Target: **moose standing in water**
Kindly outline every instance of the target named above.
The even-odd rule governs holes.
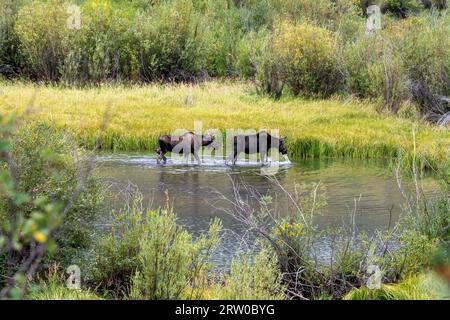
[[[166,135],[162,136],[158,139],[159,147],[154,151],[158,154],[157,161],[158,165],[162,159],[165,164],[167,161],[165,154],[168,152],[172,152],[180,154],[184,154],[186,162],[189,155],[193,154],[198,163],[201,164],[198,154],[199,149],[204,146],[210,146],[214,141],[214,137],[208,133],[204,135],[199,135],[192,132],[188,132],[180,136],[174,136]]]
[[[225,163],[228,164],[229,161],[233,161],[232,162],[233,167],[236,163],[238,155],[242,152],[245,152],[245,154],[249,154],[260,153],[261,165],[263,165],[267,162],[268,158],[268,151],[272,148],[276,148],[288,161],[287,150],[284,144],[284,138],[277,138],[272,136],[266,131],[262,131],[252,135],[237,135],[233,137],[232,142],[232,151]]]

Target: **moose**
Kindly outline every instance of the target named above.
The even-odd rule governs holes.
[[[261,131],[253,135],[237,135],[233,137],[232,142],[232,151],[225,163],[226,164],[231,161],[233,166],[236,164],[237,158],[241,152],[245,152],[245,154],[249,154],[260,153],[261,165],[264,165],[268,160],[268,151],[273,148],[277,148],[280,153],[288,160],[287,150],[284,143],[285,138],[277,138],[272,136],[266,131]]]
[[[214,141],[214,136],[208,133],[204,135],[199,135],[192,132],[187,132],[180,136],[175,136],[167,135],[161,136],[158,140],[159,147],[155,151],[158,155],[157,159],[157,163],[160,164],[160,161],[163,160],[164,165],[167,161],[165,154],[169,152],[175,152],[179,154],[184,154],[185,160],[187,161],[189,155],[192,154],[198,163],[202,164],[198,155],[199,148],[205,146],[210,146]]]

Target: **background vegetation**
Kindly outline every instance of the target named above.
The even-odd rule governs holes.
[[[434,122],[448,123],[448,101],[442,101],[440,97],[450,96],[450,43],[449,36],[450,20],[446,13],[447,1],[347,0],[262,0],[191,0],[77,1],[81,11],[81,27],[67,28],[69,2],[57,0],[0,0],[0,74],[8,79],[12,77],[68,85],[84,85],[108,82],[129,83],[163,81],[198,81],[216,77],[228,77],[254,80],[260,92],[279,98],[284,91],[305,97],[328,96],[334,94],[350,94],[379,101],[381,107],[396,114],[405,100],[413,101],[424,118]],[[383,13],[381,30],[369,35],[365,33],[366,10],[369,4],[379,4]]]

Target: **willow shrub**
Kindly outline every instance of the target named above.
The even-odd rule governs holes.
[[[25,58],[24,67],[26,73],[33,79],[49,81],[57,81],[59,78],[59,71],[63,63],[64,51],[63,42],[66,31],[65,27],[67,18],[65,9],[58,0],[50,0],[45,2],[37,1],[33,1],[22,7],[19,11],[15,27],[15,31],[20,39],[20,49]]]
[[[285,298],[284,292],[286,288],[282,283],[282,275],[279,267],[277,258],[273,251],[267,247],[263,247],[261,251],[251,260],[244,254],[239,255],[232,261],[230,273],[223,276],[220,282],[213,291],[214,293],[211,298],[225,300],[281,300]]]
[[[16,165],[17,177],[17,188],[22,192],[32,195],[33,199],[44,197],[51,199],[57,199],[64,204],[68,204],[77,190],[82,190],[76,200],[65,213],[58,228],[54,234],[57,246],[57,251],[47,259],[64,264],[73,262],[80,257],[76,254],[80,248],[86,248],[90,246],[91,235],[94,229],[94,222],[101,206],[103,194],[99,182],[93,177],[87,177],[83,179],[82,171],[85,164],[85,154],[67,134],[48,125],[38,123],[23,127],[13,135],[12,159]],[[28,217],[33,214],[34,206],[30,204],[25,213]]]
[[[113,6],[111,2],[107,0],[96,1],[92,0],[85,1],[81,6],[81,21],[80,28],[69,28],[67,22],[69,15],[67,10],[70,3],[51,0],[46,2],[33,1],[20,8],[15,26],[15,32],[20,43],[20,51],[24,58],[24,74],[35,80],[42,80],[52,82],[62,81],[67,84],[75,84],[96,83],[114,80],[138,80],[138,42],[133,32],[135,10],[127,6]]]
[[[19,50],[19,40],[16,33],[14,32],[14,28],[16,21],[19,8],[23,1],[24,0],[0,0],[0,75],[9,76],[19,73],[22,62]]]
[[[195,59],[195,56],[187,53],[188,46],[195,44],[190,43],[190,35],[193,22],[193,9],[192,2],[188,0],[174,0],[176,1],[164,3],[155,7],[150,11],[143,12],[137,17],[136,33],[140,43],[140,75],[143,80],[150,81],[161,78],[172,73],[180,72],[185,64],[187,63],[186,59]]]
[[[415,0],[383,0],[382,3],[383,11],[394,15],[399,18],[405,18],[410,15],[416,13],[424,7],[419,1]]]
[[[336,58],[336,45],[334,35],[329,31],[323,28],[304,23],[294,25],[287,22],[282,22],[273,33],[273,42],[274,60],[279,62],[281,66],[282,77],[294,95],[300,95],[310,97],[326,97],[340,90],[342,82],[342,73],[338,66],[338,62]]]
[[[237,57],[235,67],[238,73],[242,76],[250,78],[254,77],[257,91],[261,94],[267,94],[275,98],[280,98],[281,96],[284,85],[281,73],[281,63],[275,58],[273,50],[273,43],[270,31],[262,29],[257,32],[251,32],[242,38],[242,39],[237,46]]]
[[[245,25],[245,20],[236,7],[223,0],[219,1],[214,1],[210,0],[208,8],[202,16],[201,26],[211,26],[202,31],[202,49],[204,61],[204,69],[212,76],[241,76],[236,70],[235,66],[237,59],[237,45],[244,35]]]
[[[81,29],[69,29],[62,27],[67,31],[64,43],[64,57],[63,64],[60,70],[63,81],[68,84],[98,83],[112,80],[116,81],[127,80],[138,81],[138,42],[133,32],[134,10],[125,6],[113,7],[110,1],[106,0],[99,1],[87,0],[81,7]]]
[[[414,28],[409,28],[401,45],[401,55],[408,80],[414,82],[419,82],[423,85],[431,92],[439,95],[450,96],[450,37],[448,37],[450,30],[450,16],[444,16],[442,17],[434,14],[419,17],[414,19]]]
[[[402,61],[395,44],[393,40],[382,35],[375,34],[369,36],[365,35],[361,35],[356,42],[348,44],[345,50],[346,80],[347,88],[349,92],[363,98],[370,98],[380,100],[380,105],[396,114],[402,101],[406,97],[405,83],[406,82]]]
[[[129,211],[122,211],[114,217],[115,222],[110,232],[100,240],[95,250],[96,258],[93,274],[93,278],[102,290],[114,295],[125,296],[135,299],[169,299],[192,298],[193,292],[201,292],[201,288],[207,284],[205,277],[210,267],[207,258],[218,244],[221,225],[217,219],[212,222],[207,236],[203,235],[195,240],[190,234],[176,223],[176,216],[169,210],[143,211],[135,204]]]

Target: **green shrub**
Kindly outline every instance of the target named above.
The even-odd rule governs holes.
[[[239,13],[243,22],[245,30],[248,32],[251,31],[257,31],[261,29],[271,25],[273,17],[275,13],[274,7],[275,5],[272,0],[243,0],[239,2]]]
[[[209,72],[211,76],[237,76],[234,68],[237,58],[237,45],[244,34],[244,25],[238,10],[234,6],[228,7],[228,1],[214,1],[214,5],[210,7],[209,11],[204,18],[203,24],[210,25],[213,27],[207,29],[204,35],[203,40],[205,63],[205,69]]]
[[[11,0],[0,0],[0,75],[10,76],[19,74],[22,61],[19,51],[19,40],[16,33],[14,31],[18,11],[23,1]]]
[[[220,223],[217,219],[211,223],[208,236],[203,235],[194,241],[190,234],[177,225],[174,214],[167,210],[147,211],[141,212],[135,204],[129,212],[124,211],[115,216],[115,223],[110,234],[104,236],[100,241],[95,251],[96,259],[93,278],[99,285],[100,289],[123,296],[127,296],[134,299],[168,299],[193,298],[194,293],[198,294],[206,283],[205,276],[210,267],[207,259],[218,243],[218,234],[221,227]]]
[[[57,199],[65,204],[69,204],[77,188],[81,187],[85,154],[79,149],[74,141],[64,132],[47,125],[37,123],[23,127],[14,134],[12,146],[12,157],[17,169],[18,190],[31,195],[34,200],[43,197],[51,199]],[[93,177],[88,177],[77,200],[63,216],[62,221],[54,235],[58,247],[56,252],[51,256],[49,260],[57,261],[65,265],[77,258],[78,249],[88,247],[94,228],[94,222],[102,201],[102,194],[99,182]],[[25,214],[32,215],[33,206],[31,203]]]
[[[252,31],[244,36],[237,45],[237,52],[235,68],[239,75],[243,77],[250,78],[257,74],[261,74],[263,69],[264,59],[267,59],[269,55],[267,51],[272,49],[267,45],[270,38],[270,32],[264,29],[257,32]]]
[[[330,22],[333,12],[333,5],[330,1],[324,0],[320,0],[316,1],[312,0],[282,0],[280,1],[272,1],[275,8],[277,14],[287,17],[294,22],[298,22],[306,20],[314,22],[315,24],[324,26]]]
[[[417,104],[422,115],[426,115],[430,112],[435,112],[436,106],[435,96],[450,96],[450,40],[447,35],[450,30],[450,20],[448,16],[440,18],[434,15],[426,15],[416,20],[415,27],[407,32],[401,45],[400,52],[409,86],[408,87],[414,102]],[[437,111],[441,115],[449,110],[444,107]]]
[[[420,1],[412,0],[383,0],[383,5],[382,3],[383,11],[384,11],[392,14],[400,18],[405,18],[411,14],[418,12],[418,10],[424,7],[418,2]]]
[[[134,206],[130,214],[125,212],[121,213],[114,217],[113,226],[110,233],[103,236],[98,240],[95,249],[95,263],[92,272],[93,281],[96,281],[101,289],[106,291],[117,292],[116,294],[124,295],[130,284],[132,277],[138,268],[139,264],[137,257],[140,250],[140,240],[141,236],[148,227],[142,223],[142,217]]]
[[[257,90],[261,93],[267,93],[272,97],[277,99],[281,97],[284,85],[284,80],[282,76],[282,67],[280,63],[276,58],[273,51],[273,45],[272,40],[269,38],[264,41],[262,48],[262,54],[256,56],[254,60],[256,68],[256,76]]]
[[[282,278],[277,259],[275,254],[268,248],[263,248],[251,261],[245,254],[241,254],[238,258],[232,261],[230,273],[223,276],[222,281],[216,287],[214,291],[213,298],[223,300],[280,300],[284,299],[284,292],[285,288],[281,282]]]
[[[49,81],[58,81],[60,74],[60,69],[62,65],[64,56],[64,50],[63,43],[67,32],[66,23],[67,18],[65,9],[61,2],[56,0],[50,0],[48,1],[33,1],[22,7],[19,11],[15,27],[18,36],[20,41],[20,49],[26,60],[24,67],[27,71],[29,76],[35,79]]]
[[[380,59],[380,43],[379,38],[371,38],[361,35],[355,43],[349,43],[346,48],[345,57],[347,77],[347,87],[350,92],[360,97],[378,97],[377,93],[373,89],[372,80],[370,79],[369,68]]]
[[[15,30],[20,41],[21,52],[26,59],[26,74],[34,79],[49,81],[62,81],[67,84],[82,84],[90,82],[97,83],[112,80],[138,80],[138,58],[137,41],[133,32],[135,11],[127,6],[119,7],[113,7],[109,0],[94,1],[90,0],[84,2],[81,7],[81,22],[80,29],[69,29],[67,25],[69,3],[51,0],[47,2],[33,1],[21,8],[18,15]]]
[[[76,2],[81,6],[81,28],[73,31],[67,27],[69,1],[1,0],[0,9],[5,13],[0,16],[0,73],[9,76],[17,74],[33,79],[75,85],[113,81],[125,82],[169,80],[184,81],[200,78],[232,76],[251,77],[256,75],[261,87],[278,97],[281,88],[276,61],[280,58],[271,49],[273,45],[267,46],[267,55],[257,67],[249,58],[251,49],[247,41],[264,30],[281,31],[276,26],[281,21],[288,21],[293,25],[288,28],[286,22],[282,35],[288,35],[287,28],[305,33],[290,37],[284,47],[301,45],[309,58],[304,57],[300,67],[297,62],[286,69],[294,94],[301,90],[307,95],[316,95],[319,90],[326,96],[339,90],[343,75],[336,71],[336,66],[344,64],[341,58],[337,64],[332,57],[338,55],[338,51],[328,52],[330,46],[334,48],[336,39],[342,44],[350,43],[361,37],[366,19],[357,11],[374,2],[351,0],[265,0],[261,1],[249,0],[236,1],[220,0],[185,0],[157,1],[135,0],[127,2],[110,0],[88,0]],[[393,63],[377,64],[373,71],[375,79],[381,79],[382,69],[386,67],[390,75],[378,86],[393,87],[384,93],[384,99],[391,109],[403,93],[397,92],[399,82],[394,77],[399,71],[397,59],[409,63],[411,59],[398,58],[396,47],[392,54]],[[415,0],[375,0],[385,10],[399,16],[408,15],[420,7]],[[427,6],[441,9],[447,7],[447,1],[435,0]],[[327,56],[323,64],[314,62],[314,56],[323,58],[322,53]],[[385,16],[382,23],[389,25],[396,18]],[[316,31],[320,39],[311,42]],[[437,75],[434,65],[428,72]],[[313,43],[317,45],[303,45],[301,39],[306,39],[306,44]],[[441,29],[440,36],[444,37],[446,29]],[[436,40],[443,48],[447,43]],[[279,31],[274,37],[273,44],[280,35]],[[443,20],[447,19],[444,14],[439,13]],[[298,73],[298,79],[291,79]],[[360,78],[367,76],[364,71]],[[318,84],[318,79],[325,79]]]
[[[113,80],[117,81],[128,80],[138,80],[138,43],[133,31],[135,12],[126,6],[114,7],[109,0],[96,1],[88,0],[81,6],[81,29],[68,30],[64,45],[65,50],[64,57],[64,62],[61,70],[63,81],[68,84],[98,83]]]
[[[278,27],[273,36],[274,59],[280,61],[282,73],[282,77],[294,95],[300,95],[311,97],[319,96],[324,97],[328,96],[338,91],[341,87],[342,75],[339,69],[335,54],[335,39],[330,32],[322,28],[305,23],[294,25],[284,22]]]
[[[274,16],[278,18],[284,18],[296,23],[303,22],[309,22],[314,24],[314,25],[326,28],[330,30],[336,31],[342,26],[342,21],[351,16],[357,15],[358,7],[353,0],[337,0],[333,1],[325,0],[271,0],[275,12]]]
[[[431,264],[430,258],[437,249],[438,241],[435,239],[430,239],[424,235],[410,230],[407,230],[402,233],[399,238],[399,248],[390,261],[388,261],[386,269],[389,270],[394,270],[397,275],[393,275],[393,279],[400,279],[420,273],[429,268]]]
[[[257,32],[251,32],[240,41],[237,47],[237,56],[236,69],[240,75],[247,77],[255,77],[257,91],[261,94],[268,94],[274,98],[280,98],[283,90],[284,84],[281,73],[281,64],[275,58],[273,51],[273,43],[271,33],[266,30],[261,30]]]
[[[361,34],[357,41],[346,46],[345,53],[345,60],[347,77],[347,87],[350,92],[360,97],[365,98],[379,99],[383,108],[385,108],[393,113],[397,113],[400,107],[402,100],[406,97],[405,78],[405,74],[402,61],[397,48],[393,39],[380,34],[368,36]]]
[[[199,30],[200,26],[193,10],[192,0],[176,0],[174,1],[165,3],[140,14],[137,19],[136,32],[140,45],[140,75],[143,80],[148,81],[160,79],[165,77],[174,78],[179,77],[183,78],[183,72],[193,73],[197,70],[196,62],[198,46],[196,37]]]

